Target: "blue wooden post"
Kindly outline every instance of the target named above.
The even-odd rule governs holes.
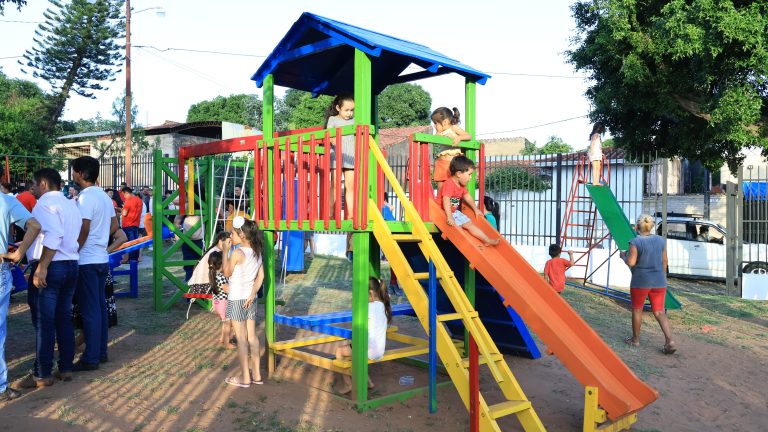
[[[432,260],[430,258],[429,265],[428,298],[429,304],[429,413],[435,413],[437,410],[436,387],[437,360],[436,345],[436,330],[437,324],[436,320],[437,310],[437,284],[436,269]]]

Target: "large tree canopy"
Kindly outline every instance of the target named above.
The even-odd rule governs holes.
[[[188,111],[187,118],[187,122],[206,121],[218,120],[260,128],[262,120],[262,105],[258,95],[240,94],[226,96],[218,96],[214,99],[200,102],[191,106]]]
[[[588,73],[593,81],[586,94],[593,104],[591,119],[605,123],[620,146],[635,150],[654,150],[665,156],[677,155],[702,161],[711,169],[726,161],[733,169],[740,161],[739,151],[745,146],[758,146],[768,153],[768,0],[584,0],[573,4],[572,9],[576,24],[575,49],[568,53],[569,59],[576,69]]]
[[[51,134],[60,118],[67,100],[72,92],[85,97],[94,98],[93,91],[105,89],[103,82],[113,80],[119,65],[123,59],[122,48],[115,40],[124,37],[124,24],[121,19],[121,6],[123,2],[119,0],[104,0],[100,1],[74,0],[65,4],[59,0],[50,0],[57,10],[48,9],[44,14],[45,20],[36,31],[34,40],[36,46],[24,54],[25,62],[18,62],[23,66],[30,68],[33,76],[49,83],[53,88],[54,98],[46,118],[46,133]]]
[[[430,110],[432,101],[430,94],[420,86],[415,84],[404,83],[388,86],[378,97],[379,127],[384,128],[395,128],[426,125],[430,125]]]
[[[9,79],[0,71],[0,154],[9,155],[46,155],[54,142],[43,131],[44,119],[48,104],[48,96],[35,84],[28,81],[16,79]],[[19,167],[11,167],[16,170]]]

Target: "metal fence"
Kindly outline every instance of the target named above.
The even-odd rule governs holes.
[[[742,263],[749,263],[759,262],[768,263],[768,165],[748,165],[741,168],[741,209],[740,213],[742,230],[741,239],[743,243],[742,252]],[[761,273],[768,273],[768,265],[759,268]],[[751,273],[752,268],[744,270]]]

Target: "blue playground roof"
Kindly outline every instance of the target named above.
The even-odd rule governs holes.
[[[352,91],[354,83],[354,50],[359,49],[371,56],[372,68],[372,91],[376,95],[389,85],[451,73],[456,73],[482,85],[491,76],[422,45],[389,36],[305,12],[300,17],[252,77],[260,88],[266,76],[272,73],[275,85],[307,91],[316,94],[338,94]],[[418,65],[425,70],[400,76],[410,64]]]

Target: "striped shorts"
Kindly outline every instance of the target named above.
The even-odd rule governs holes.
[[[227,300],[226,319],[236,321],[256,320],[257,314],[257,301],[255,300],[248,309],[242,308],[246,301],[244,298],[241,300]]]

